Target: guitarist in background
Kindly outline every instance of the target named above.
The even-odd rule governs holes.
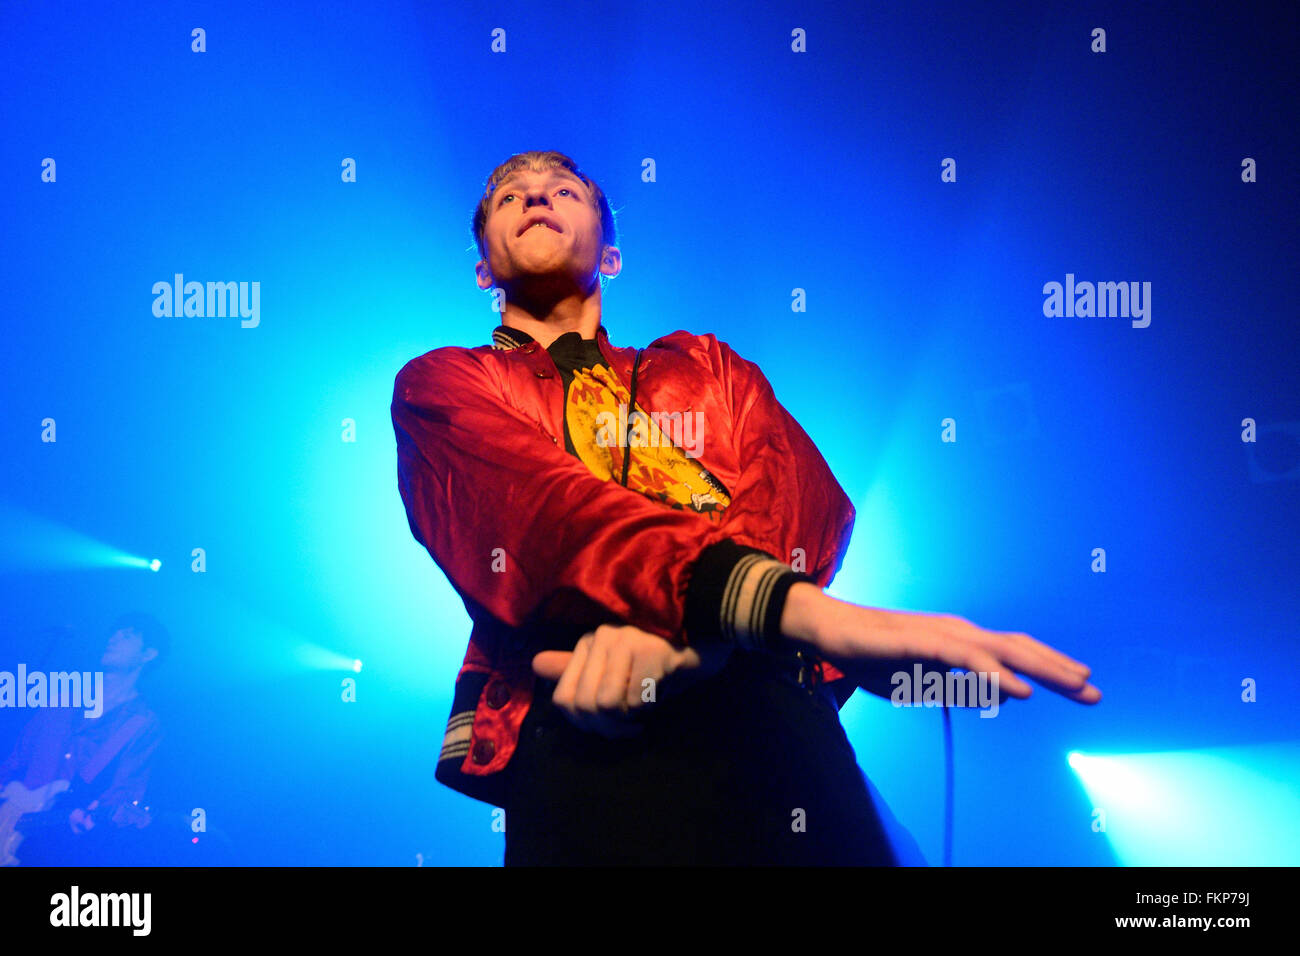
[[[28,723],[9,758],[0,767],[0,790],[12,798],[0,808],[0,863],[12,865],[14,856],[25,865],[130,865],[134,835],[151,821],[144,798],[153,758],[162,738],[159,721],[136,686],[143,672],[156,669],[170,648],[170,634],[154,616],[139,612],[122,615],[113,623],[98,666],[104,671],[103,710],[99,718],[87,718],[80,708],[42,707]],[[22,800],[30,804],[34,790],[47,794],[37,807],[20,818],[12,835],[2,820],[14,817]]]

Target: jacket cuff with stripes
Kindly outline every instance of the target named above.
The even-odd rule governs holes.
[[[775,649],[783,643],[780,624],[788,589],[797,582],[817,583],[813,577],[797,572],[765,551],[741,545],[729,538],[705,547],[693,565],[686,593],[684,620],[687,643],[719,640],[748,649]]]

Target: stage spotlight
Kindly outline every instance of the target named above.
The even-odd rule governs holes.
[[[52,571],[70,568],[101,568],[124,567],[157,570],[162,562],[134,555],[73,530],[62,524],[0,500],[0,526],[5,530],[0,536],[0,571],[27,573],[35,571]]]
[[[315,644],[304,642],[295,649],[294,656],[299,664],[309,669],[316,670],[340,670],[359,673],[361,669],[361,662],[358,658],[349,657]]]
[[[151,570],[156,571],[161,566],[161,562],[157,559],[148,559],[123,553],[116,556],[111,562],[120,566]]]
[[[1121,864],[1135,866],[1294,866],[1300,863],[1300,798],[1288,783],[1300,776],[1300,744],[1271,744],[1196,751],[1099,755],[1071,751],[1067,758],[1091,801],[1095,829],[1106,836]]]

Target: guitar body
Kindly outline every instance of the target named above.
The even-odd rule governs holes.
[[[26,815],[40,813],[49,809],[60,795],[69,788],[69,780],[56,780],[36,789],[29,789],[17,781],[10,782],[0,794],[4,801],[0,806],[0,866],[15,866],[19,864],[16,852],[23,837],[17,826]]]

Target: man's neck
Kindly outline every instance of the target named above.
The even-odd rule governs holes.
[[[582,339],[595,339],[601,323],[601,308],[599,287],[592,296],[574,297],[557,302],[544,316],[540,317],[524,306],[513,302],[507,297],[501,324],[525,332],[544,348],[548,348],[557,337],[571,331],[577,331]]]
[[[137,668],[129,671],[106,671],[104,681],[104,697],[103,708],[106,712],[138,695],[135,685],[141,670]]]

